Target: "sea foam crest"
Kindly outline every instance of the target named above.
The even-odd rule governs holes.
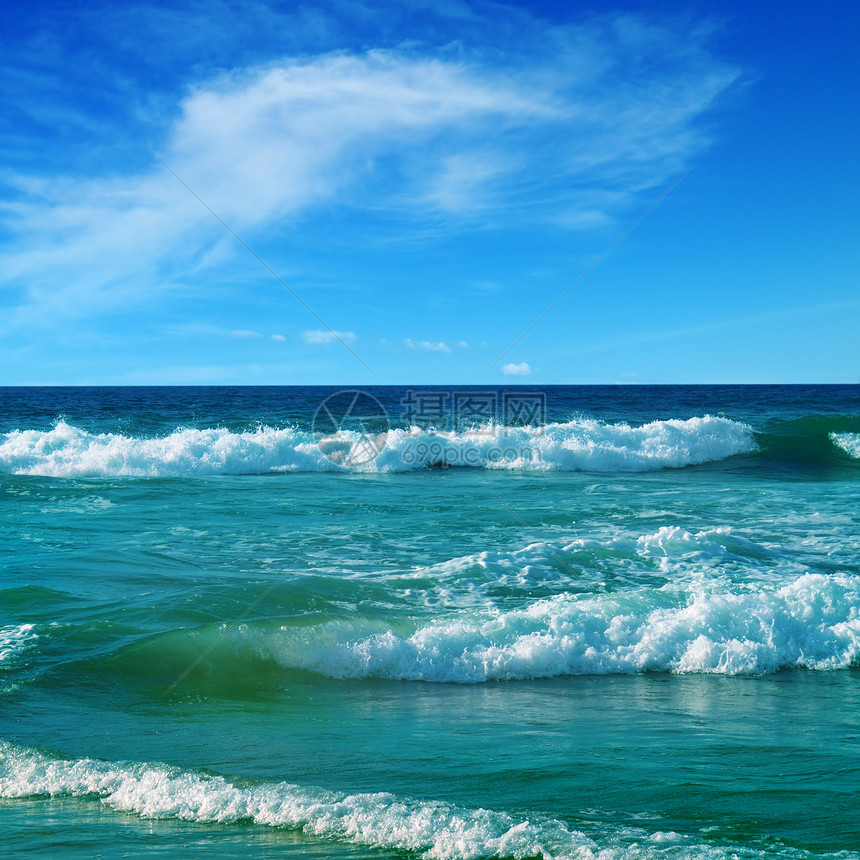
[[[0,740],[0,797],[97,795],[107,806],[146,817],[222,823],[245,822],[300,830],[309,835],[346,840],[363,845],[421,853],[423,857],[450,860],[457,858],[499,857],[590,858],[596,856],[597,846],[591,839],[555,820],[532,823],[501,812],[455,807],[445,803],[418,802],[384,793],[350,795],[284,783],[271,783],[248,787],[238,786],[221,777],[191,772],[160,764],[112,763],[89,759],[73,761],[53,758]]]
[[[756,449],[752,429],[747,425],[720,417],[704,416],[684,420],[674,419],[633,426],[625,423],[613,424],[591,419],[582,419],[533,427],[510,427],[492,424],[465,431],[428,433],[415,429],[390,431],[387,444],[377,459],[376,468],[395,471],[437,465],[506,469],[627,472],[681,467],[719,460]]]
[[[830,440],[854,459],[860,459],[860,433],[849,433],[851,432],[837,433],[829,433]]]
[[[161,438],[141,438],[112,433],[92,433],[60,421],[51,431],[17,430],[0,437],[0,473],[65,477],[106,476],[174,477],[237,474],[261,474],[283,471],[333,471],[344,465],[364,471],[397,472],[442,465],[496,469],[629,472],[681,467],[724,459],[756,448],[751,427],[720,417],[705,416],[681,420],[655,421],[638,427],[583,419],[534,427],[509,427],[493,424],[453,433],[398,429],[372,440],[374,456],[368,456],[368,438],[355,431],[344,430],[320,440],[307,430],[261,427],[254,431],[233,432],[223,428],[205,429],[181,428]]]
[[[554,819],[525,820],[500,811],[455,806],[444,802],[418,801],[385,793],[347,794],[282,782],[242,786],[215,775],[204,774],[156,763],[116,763],[92,759],[64,760],[0,740],[0,797],[67,796],[96,798],[115,810],[152,818],[227,824],[242,822],[300,831],[308,836],[344,841],[380,849],[414,853],[429,860],[477,860],[481,858],[541,858],[545,860],[644,860],[657,857],[669,860],[757,860],[773,854],[735,844],[729,848],[702,844],[675,832],[649,832],[635,828],[606,829],[594,839]],[[790,850],[779,855],[798,860],[812,856],[806,852]]]
[[[274,632],[245,625],[229,635],[238,649],[250,648],[260,658],[274,660],[285,668],[305,670],[335,678],[381,678],[435,682],[471,683],[576,675],[668,671],[680,673],[763,674],[794,666],[829,671],[860,665],[860,581],[856,577],[808,573],[778,588],[744,585],[733,591],[717,582],[586,595],[562,594],[510,611],[489,610],[429,621],[414,621],[411,631],[380,630],[377,620],[330,620],[314,628],[285,626]]]
[[[175,477],[232,474],[260,474],[281,470],[323,471],[337,469],[335,465],[325,458],[315,444],[312,435],[292,429],[259,428],[252,432],[232,432],[224,428],[206,429],[180,428],[164,438],[140,438],[111,433],[94,434],[60,421],[51,431],[22,430],[10,432],[0,446],[0,471],[8,473],[68,477],[101,476]]]

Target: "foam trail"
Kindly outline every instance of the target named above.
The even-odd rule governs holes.
[[[854,459],[860,459],[860,433],[832,433],[828,435],[831,441]]]
[[[655,421],[639,427],[583,419],[534,427],[510,427],[487,425],[466,431],[443,433],[396,429],[374,442],[383,447],[378,456],[368,459],[368,439],[355,431],[342,431],[319,441],[307,430],[261,427],[253,432],[234,432],[224,429],[179,429],[161,438],[140,438],[111,433],[94,434],[60,421],[51,431],[17,430],[0,437],[0,473],[71,477],[103,476],[174,477],[239,474],[263,474],[282,471],[333,471],[342,463],[369,472],[401,472],[441,465],[496,469],[629,472],[676,468],[720,460],[757,449],[750,426],[722,418],[706,416],[684,420]]]
[[[244,625],[229,635],[236,648],[291,669],[301,669],[335,678],[380,678],[434,682],[473,683],[577,675],[669,671],[678,673],[763,674],[797,666],[815,670],[836,670],[860,665],[860,581],[856,577],[808,573],[778,588],[735,586],[735,592],[717,582],[587,595],[562,594],[509,612],[489,611],[413,623],[411,631],[379,630],[378,620],[332,620],[313,628],[284,627],[276,631]]]

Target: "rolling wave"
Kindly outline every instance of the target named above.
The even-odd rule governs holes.
[[[730,585],[720,580],[635,588],[615,593],[559,594],[512,609],[475,609],[433,617],[390,618],[384,614],[305,615],[290,619],[253,620],[232,628],[223,623],[166,632],[125,647],[90,668],[93,672],[169,684],[194,663],[192,682],[215,678],[232,685],[274,681],[285,671],[303,671],[335,679],[382,679],[465,684],[583,675],[633,674],[657,672],[735,675],[766,674],[791,668],[827,671],[860,667],[860,579],[848,575],[807,573],[777,587],[750,582]]]
[[[524,819],[499,811],[455,806],[441,801],[419,801],[386,793],[349,794],[280,782],[241,784],[217,776],[156,763],[112,762],[93,759],[64,759],[0,740],[0,798],[75,797],[99,802],[119,812],[132,813],[148,819],[171,819],[201,823],[252,824],[298,831],[308,836],[409,853],[432,860],[477,860],[481,858],[541,858],[545,860],[613,860],[663,857],[675,860],[722,860],[771,856],[759,850],[734,845],[730,848],[701,844],[674,832],[648,832],[628,827],[596,835],[596,840],[556,819]],[[809,857],[808,852],[791,850],[780,855],[793,858]]]
[[[763,674],[794,666],[828,671],[860,665],[860,581],[841,575],[807,574],[781,588],[736,591],[704,590],[697,593],[676,592],[672,587],[628,593],[581,596],[561,595],[512,611],[418,624],[409,635],[389,630],[365,634],[355,621],[334,621],[315,631],[287,629],[261,635],[250,627],[239,630],[255,652],[288,668],[303,669],[334,678],[382,678],[436,682],[474,683],[574,675],[667,671],[680,673]]]
[[[50,431],[17,430],[0,437],[0,473],[69,477],[100,477],[115,476],[166,477],[330,471],[346,468],[367,472],[400,472],[442,465],[490,469],[631,472],[676,468],[720,460],[757,449],[750,426],[719,417],[705,416],[683,420],[672,419],[635,426],[584,419],[535,427],[513,427],[491,424],[464,431],[439,433],[414,429],[394,429],[381,436],[368,436],[355,431],[343,431],[321,438],[304,429],[261,427],[251,432],[233,432],[226,429],[178,429],[166,437],[143,438],[111,433],[94,434],[61,421]]]

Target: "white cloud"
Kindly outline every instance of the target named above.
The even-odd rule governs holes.
[[[342,332],[331,330],[310,330],[303,332],[302,336],[305,343],[313,345],[325,345],[340,341],[345,344],[353,344],[357,339],[357,335],[352,331]]]
[[[530,365],[526,362],[519,363],[510,363],[503,366],[501,370],[502,374],[506,376],[529,376],[531,373]]]
[[[233,337],[244,339],[251,338],[258,338],[262,337],[262,334],[256,331],[250,330],[235,330],[230,332]]]
[[[707,143],[697,121],[738,74],[709,56],[698,33],[674,33],[621,18],[610,24],[546,30],[539,54],[512,55],[499,67],[497,52],[444,52],[420,57],[415,49],[328,54],[309,59],[282,59],[257,68],[239,69],[199,84],[182,100],[160,151],[164,161],[224,221],[252,243],[256,230],[308,215],[321,203],[397,212],[396,230],[425,229],[428,215],[466,220],[492,212],[495,219],[545,219],[579,228],[612,216],[636,191],[662,184]],[[0,210],[13,239],[0,254],[0,280],[21,291],[18,324],[132,306],[175,288],[220,243],[232,253],[243,253],[212,216],[172,175],[154,161],[149,168],[130,175],[77,180],[60,177],[11,177],[19,196]]]
[[[451,344],[442,341],[434,342],[425,340],[421,341],[417,341],[410,338],[405,338],[403,342],[405,346],[413,350],[420,350],[432,352],[437,352],[450,354],[454,347],[462,349],[469,349],[469,344],[465,341],[458,341]]]
[[[284,342],[286,341],[286,337],[280,334],[272,334],[271,336],[271,340],[277,342]]]

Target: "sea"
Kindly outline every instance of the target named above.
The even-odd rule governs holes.
[[[641,858],[860,858],[860,386],[539,386],[525,379],[509,386],[1,388],[0,396],[0,857],[369,858],[637,860]]]

